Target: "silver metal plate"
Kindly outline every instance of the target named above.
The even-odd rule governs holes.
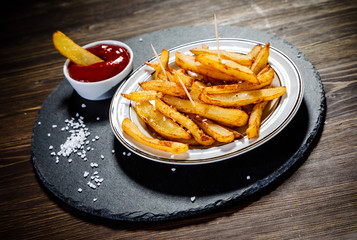
[[[185,165],[210,163],[219,161],[238,156],[251,150],[270,140],[286,126],[294,116],[300,106],[303,96],[303,81],[300,73],[297,67],[291,59],[282,52],[272,46],[271,45],[270,50],[269,62],[275,71],[275,75],[272,86],[286,86],[287,92],[281,98],[270,102],[265,108],[262,120],[259,137],[250,141],[246,136],[227,144],[216,145],[206,148],[191,148],[185,153],[176,155],[158,150],[144,145],[136,141],[122,131],[121,122],[126,118],[130,118],[139,128],[145,135],[152,136],[151,132],[137,115],[132,107],[132,102],[121,96],[121,93],[129,93],[135,91],[140,90],[138,83],[152,79],[153,68],[143,65],[134,71],[128,79],[119,86],[113,97],[110,108],[110,121],[113,132],[119,141],[131,151],[145,158],[162,163],[178,164]],[[266,44],[258,42],[244,39],[226,39],[220,39],[220,49],[240,53],[247,53],[257,44]],[[189,50],[193,48],[198,48],[205,44],[211,49],[216,49],[216,39],[208,39],[181,45],[170,50],[169,66],[175,67],[175,52],[182,52],[186,54],[191,54]],[[240,128],[237,130],[244,134],[246,128]],[[152,59],[149,61],[154,61],[157,59]]]

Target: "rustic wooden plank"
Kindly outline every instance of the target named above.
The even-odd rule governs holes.
[[[170,238],[185,239],[229,238],[257,239],[354,239],[357,235],[357,161],[356,127],[357,57],[356,45],[357,41],[357,1],[310,0],[298,1],[210,1],[206,0],[188,1],[151,1],[145,0],[106,2],[94,0],[51,3],[44,1],[13,1],[3,8],[0,21],[4,27],[0,55],[0,122],[0,239],[46,239],[50,237],[56,239],[76,238],[133,239],[166,239]],[[99,39],[125,39],[145,33],[176,26],[213,24],[213,13],[217,13],[218,24],[242,26],[263,30],[286,40],[298,47],[316,67],[320,74],[326,91],[327,105],[326,121],[320,139],[301,167],[282,183],[262,195],[255,196],[242,203],[226,207],[218,211],[189,219],[159,223],[136,223],[111,221],[87,215],[69,207],[53,196],[41,185],[32,168],[30,148],[32,129],[35,123],[39,108],[48,95],[63,80],[62,65],[65,59],[52,47],[51,34],[58,29],[64,31],[81,45]]]

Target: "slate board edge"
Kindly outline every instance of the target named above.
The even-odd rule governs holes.
[[[60,193],[50,184],[43,177],[36,167],[36,158],[31,148],[32,159],[35,171],[42,182],[56,197],[73,207],[79,210],[93,215],[110,219],[126,221],[158,221],[179,219],[193,216],[212,211],[229,204],[243,199],[262,190],[267,186],[278,179],[300,159],[304,153],[308,150],[320,129],[326,112],[326,103],[324,91],[320,76],[315,68],[303,53],[299,51],[307,63],[311,65],[311,68],[314,73],[315,77],[319,83],[321,94],[320,113],[313,129],[305,141],[295,154],[278,169],[274,172],[265,178],[260,180],[244,189],[241,193],[233,195],[228,199],[224,200],[220,200],[202,207],[189,209],[185,211],[175,212],[168,214],[159,214],[135,212],[131,212],[119,214],[113,214],[104,209],[98,209],[96,210],[92,208],[84,206],[79,202],[73,200],[72,198],[64,196]],[[281,40],[286,44],[292,46],[290,47],[295,48],[292,44],[275,36],[270,36],[270,37]],[[174,31],[182,27],[168,29],[157,31]],[[48,98],[58,90],[61,86],[62,82],[49,96]],[[30,143],[33,145],[33,135]],[[260,32],[264,35],[268,33]],[[259,30],[253,30],[259,32]],[[133,217],[130,215],[136,215]],[[39,114],[40,116],[41,108]]]

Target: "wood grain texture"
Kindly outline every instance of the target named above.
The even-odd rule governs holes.
[[[357,17],[357,2],[353,0],[347,1],[319,0],[289,1],[250,1],[186,0],[150,1],[146,0],[102,2],[97,0],[63,1],[29,1],[13,0],[1,9],[1,23],[3,27],[0,56],[0,204],[0,239],[94,239],[98,238],[107,239],[258,239],[357,239],[357,112]],[[243,203],[232,205],[216,212],[193,218],[170,222],[150,223],[115,222],[87,215],[68,206],[53,196],[43,187],[33,171],[30,154],[32,129],[40,107],[46,98],[63,79],[62,66],[64,59],[54,48],[51,41],[51,34],[60,29],[81,45],[100,39],[116,39],[123,40],[145,33],[176,26],[213,24],[213,13],[217,13],[218,24],[242,26],[263,30],[288,41],[301,50],[315,66],[321,76],[327,99],[327,109],[326,120],[319,140],[302,165],[283,182],[272,187],[261,195],[252,197]]]

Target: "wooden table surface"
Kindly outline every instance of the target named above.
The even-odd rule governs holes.
[[[2,7],[1,21],[0,82],[0,239],[172,239],[357,239],[357,104],[357,0],[345,1],[323,0],[285,1],[227,1],[211,0],[183,1],[179,0],[157,1],[140,0],[126,1],[122,0],[116,1],[83,0],[79,1],[14,1]],[[140,223],[108,220],[82,213],[57,199],[42,186],[33,169],[31,158],[31,135],[40,107],[47,97],[63,79],[62,66],[65,59],[52,47],[51,34],[60,29],[81,45],[100,39],[114,39],[123,40],[142,34],[162,29],[181,26],[211,24],[214,12],[218,18],[218,24],[240,26],[258,29],[275,35],[293,44],[304,53],[317,69],[323,81],[327,102],[327,112],[323,128],[307,159],[284,181],[277,184],[267,193],[261,194],[211,213],[187,219],[165,222]]]

